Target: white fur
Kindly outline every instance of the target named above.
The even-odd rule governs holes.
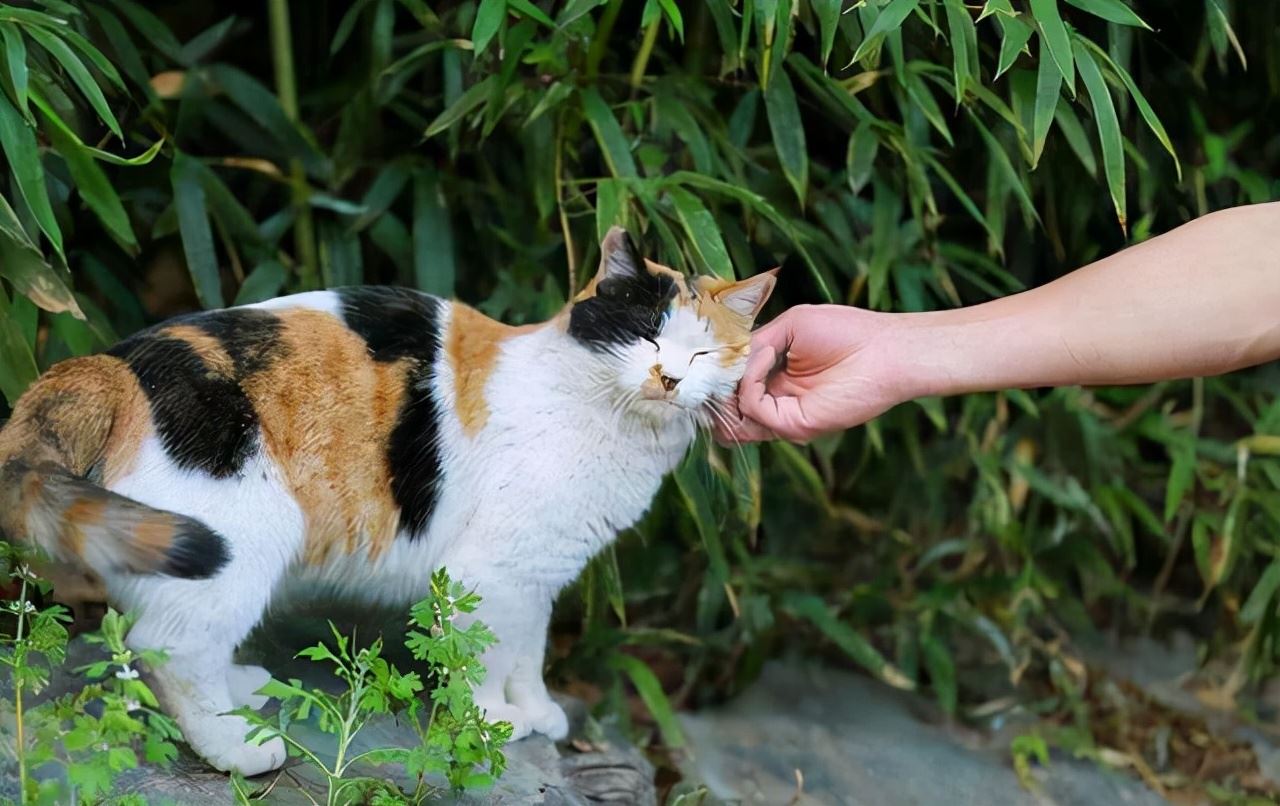
[[[440,439],[444,484],[427,532],[413,540],[402,534],[376,562],[359,552],[317,568],[302,565],[303,516],[270,459],[260,451],[235,478],[221,480],[176,468],[153,436],[143,446],[137,468],[112,489],[144,503],[198,518],[228,539],[233,559],[213,579],[192,581],[160,577],[120,577],[107,581],[117,601],[141,614],[129,638],[132,646],[166,649],[171,659],[157,674],[160,693],[194,749],[215,766],[254,775],[279,766],[285,757],[278,740],[258,748],[245,744],[243,719],[218,715],[239,704],[257,704],[252,686],[262,672],[231,665],[232,650],[257,623],[277,591],[330,591],[400,606],[425,596],[432,570],[441,565],[484,597],[478,616],[500,639],[483,659],[489,675],[475,696],[490,717],[511,720],[517,738],[535,730],[559,739],[568,731],[564,713],[549,697],[542,678],[546,631],[554,597],[618,531],[634,524],[648,507],[662,480],[687,451],[708,396],[727,397],[742,373],[741,362],[725,368],[707,324],[681,308],[670,317],[656,345],[645,341],[610,354],[593,353],[552,323],[504,342],[485,391],[490,417],[476,436],[466,436],[455,413],[452,371],[442,350],[433,388],[441,412]],[[656,363],[679,382],[672,402],[638,399],[638,390]],[[336,296],[315,291],[253,306],[274,310],[302,305],[337,314]]]

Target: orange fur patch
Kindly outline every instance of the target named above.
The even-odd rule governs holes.
[[[164,336],[179,340],[189,345],[209,370],[227,378],[232,378],[235,374],[235,366],[233,361],[217,338],[197,327],[189,325],[172,325],[164,328],[161,332]]]
[[[166,515],[162,517],[148,517],[136,525],[133,531],[133,539],[132,544],[139,553],[147,555],[162,555],[168,551],[174,539],[175,530],[172,518]]]
[[[708,322],[716,340],[728,347],[720,351],[719,360],[723,367],[732,365],[749,351],[750,334],[753,323],[751,318],[733,311],[715,299],[716,294],[736,284],[733,282],[716,277],[700,276],[694,280],[698,295],[695,301],[697,315]]]
[[[64,528],[60,538],[63,550],[69,555],[82,558],[83,545],[85,537],[84,531],[85,527],[99,525],[104,521],[107,508],[107,498],[80,498],[72,502],[63,513]]]
[[[487,423],[490,413],[485,393],[485,387],[495,365],[501,343],[510,337],[537,327],[536,325],[515,327],[491,319],[473,308],[454,302],[451,306],[450,322],[446,342],[446,348],[454,378],[455,410],[466,436],[475,436]]]
[[[392,496],[390,471],[386,458],[388,441],[399,414],[411,362],[378,363],[370,357],[366,343],[339,320],[323,312],[299,309],[281,312],[281,337],[291,357],[247,378],[242,384],[258,415],[265,448],[281,471],[306,520],[305,562],[320,565],[336,551],[349,553],[364,547],[374,559],[389,547],[398,529],[399,510]]]

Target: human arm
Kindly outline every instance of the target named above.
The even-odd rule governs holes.
[[[1117,385],[1217,374],[1280,358],[1280,202],[1215,212],[1085,267],[1041,287],[976,306],[928,313],[886,314],[839,306],[803,306],[786,312],[753,335],[753,353],[739,391],[739,407],[745,421],[726,436],[742,439],[782,438],[800,440],[862,423],[896,404],[922,396],[1070,384]]]

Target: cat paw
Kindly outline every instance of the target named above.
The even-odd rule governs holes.
[[[237,716],[221,715],[210,717],[202,717],[196,720],[180,720],[184,735],[191,748],[210,765],[223,772],[237,772],[250,777],[277,769],[285,762],[287,755],[283,739],[276,737],[260,744],[250,743],[245,738],[251,727],[247,721]]]
[[[552,700],[548,700],[535,706],[529,706],[524,709],[532,731],[539,733],[555,741],[560,741],[566,738],[569,732],[569,724],[567,716],[563,708]]]
[[[258,711],[265,706],[269,697],[256,692],[271,679],[271,674],[261,666],[233,664],[228,671],[227,680],[230,696],[234,704],[238,706],[244,706]]]

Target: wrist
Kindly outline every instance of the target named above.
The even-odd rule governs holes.
[[[893,315],[895,320],[889,331],[889,349],[903,400],[932,396],[945,396],[1025,385],[1018,379],[1019,347],[1032,336],[1012,313],[980,305],[951,310]]]

